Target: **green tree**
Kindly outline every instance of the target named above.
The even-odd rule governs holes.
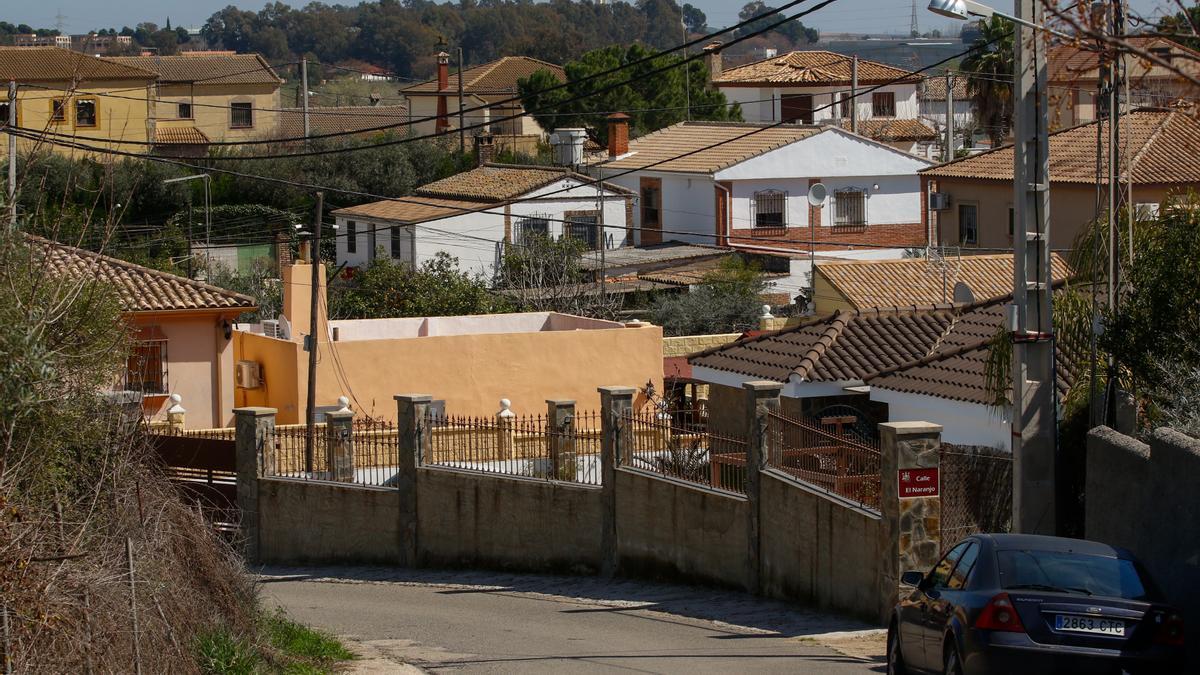
[[[1200,26],[1200,3],[1194,3],[1191,7],[1186,8],[1186,12],[1179,12],[1161,18],[1158,23],[1159,32],[1171,35],[1173,40],[1193,49],[1200,49],[1200,38],[1196,29]]]
[[[759,268],[737,257],[730,257],[719,269],[707,274],[699,284],[686,293],[661,298],[653,309],[653,322],[663,327],[664,334],[672,336],[740,332],[756,328],[762,304],[761,296],[768,286]]]
[[[785,36],[795,45],[818,42],[819,32],[815,29],[807,27],[799,20],[792,20],[775,28],[772,32]],[[753,0],[743,6],[738,15],[740,21],[749,21],[774,9],[761,0]],[[783,18],[784,14],[775,14],[768,17],[764,17],[745,26],[736,32],[739,37],[759,31]]]
[[[666,55],[608,75],[585,81],[586,77],[643,59],[655,51],[636,44],[627,48],[615,45],[588,52],[578,60],[565,65],[568,87],[539,94],[558,83],[548,71],[539,71],[519,82],[519,89],[525,106],[544,128],[589,127],[602,141],[606,140],[607,128],[604,119],[610,111],[628,111],[631,117],[631,133],[641,135],[687,119],[690,77],[691,120],[741,120],[740,106],[728,105],[724,94],[703,86],[708,80],[707,69],[699,58],[686,66],[651,74],[654,69],[683,61],[679,55]],[[592,93],[632,78],[634,82],[597,94]]]
[[[707,24],[707,18],[704,12],[691,4],[685,3],[682,7],[682,17],[685,25],[690,33],[707,33],[709,30]]]
[[[354,319],[484,314],[505,311],[505,304],[490,293],[485,279],[459,270],[457,258],[440,251],[435,257],[425,261],[415,268],[407,264],[395,263],[385,256],[379,256],[347,282],[338,281],[331,285],[329,293],[330,315],[335,318]]]
[[[1014,101],[1012,83],[1014,68],[1013,23],[999,16],[979,20],[980,37],[973,44],[975,50],[962,61],[961,68],[968,76],[967,88],[980,121],[985,128],[993,147],[998,147],[1007,136],[1012,122]]]

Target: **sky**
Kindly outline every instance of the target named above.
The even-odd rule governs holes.
[[[0,19],[14,23],[27,23],[36,27],[55,27],[58,12],[65,16],[64,30],[70,34],[108,27],[132,26],[139,22],[148,21],[163,25],[169,16],[173,26],[199,26],[216,11],[230,4],[246,9],[259,10],[266,0],[109,0],[103,3],[92,0],[45,0],[41,2],[23,2],[19,0],[0,0]],[[807,24],[827,32],[883,32],[906,33],[911,19],[912,0],[839,0],[803,20]],[[743,0],[686,0],[706,12],[711,26],[725,26],[736,22]],[[935,15],[924,9],[928,0],[918,0],[918,19],[921,31],[940,29],[944,31],[955,22]],[[1158,16],[1171,0],[1130,0],[1133,10],[1145,16]],[[1007,11],[1012,11],[1012,0],[984,0],[985,4]],[[303,6],[308,0],[296,0],[287,3],[295,7]],[[768,5],[778,6],[781,0],[767,0]],[[340,0],[342,4],[353,4],[357,0]]]

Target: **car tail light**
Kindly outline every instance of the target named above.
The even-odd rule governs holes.
[[[1184,624],[1182,619],[1179,614],[1171,613],[1164,616],[1158,624],[1156,630],[1154,637],[1154,643],[1175,646],[1180,646],[1184,645]]]
[[[975,623],[975,629],[1014,632],[1025,632],[1025,629],[1015,608],[1007,593],[1000,593],[991,599],[981,612]]]

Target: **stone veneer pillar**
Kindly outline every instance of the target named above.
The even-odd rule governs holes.
[[[942,425],[915,421],[879,424],[881,439],[881,508],[882,522],[880,548],[882,573],[880,579],[881,617],[885,620],[900,595],[899,579],[904,572],[915,570],[926,572],[936,563],[941,552],[941,518],[940,485],[938,496],[899,498],[899,476],[904,470],[938,468]]]
[[[601,519],[601,574],[607,578],[615,575],[618,562],[616,507],[616,468],[632,451],[632,432],[629,422],[632,411],[633,398],[637,390],[632,387],[609,386],[598,388],[601,398],[601,444],[600,465],[602,510]]]
[[[266,468],[274,464],[274,436],[276,409],[261,407],[234,408],[235,424],[235,439],[236,499],[241,518],[240,524],[244,555],[249,562],[256,562],[259,557],[258,479],[265,476]]]

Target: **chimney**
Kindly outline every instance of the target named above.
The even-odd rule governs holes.
[[[474,136],[474,144],[477,166],[483,166],[495,160],[496,148],[494,141],[494,137],[491,133],[483,132]]]
[[[281,276],[283,268],[293,264],[293,259],[291,245],[291,241],[288,235],[282,231],[276,234],[276,256],[277,274]]]
[[[608,152],[610,159],[629,153],[629,123],[630,117],[624,113],[617,112],[607,116],[608,126]]]
[[[720,40],[715,40],[702,47],[705,54],[705,64],[709,72],[709,84],[721,74],[723,70],[723,61],[721,51],[723,44]]]
[[[448,80],[449,72],[449,54],[443,51],[437,54],[437,88],[439,93],[437,101],[437,118],[435,126],[436,131],[443,132],[449,128],[449,120],[448,116],[446,91],[449,86]]]

